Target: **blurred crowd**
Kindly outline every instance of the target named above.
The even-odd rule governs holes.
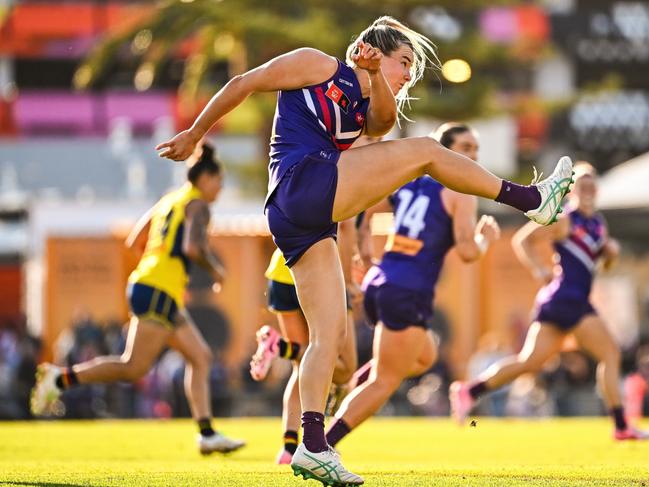
[[[587,355],[569,347],[548,365],[541,375],[520,377],[510,386],[485,397],[478,406],[477,415],[526,417],[600,415],[606,413],[595,387],[596,365]],[[190,416],[183,388],[184,363],[182,357],[173,350],[166,350],[145,377],[136,383],[82,386],[66,392],[62,398],[62,415],[67,418],[161,418]],[[291,367],[278,361],[267,381],[259,383],[250,379],[247,362],[235,370],[227,368],[221,359],[228,346],[228,322],[218,310],[207,310],[197,307],[190,310],[213,350],[215,359],[211,371],[212,404],[216,416],[271,416],[281,414],[281,395]],[[29,396],[41,350],[41,341],[29,334],[24,319],[0,323],[0,419],[29,419]],[[448,416],[449,412],[448,389],[452,376],[448,358],[450,340],[449,327],[442,312],[437,312],[433,319],[432,327],[440,343],[440,360],[422,376],[405,381],[380,413],[386,415]],[[80,312],[71,325],[56,341],[54,361],[60,365],[70,365],[108,354],[120,355],[124,350],[127,326],[121,323],[104,323],[96,321],[86,313]],[[628,413],[632,418],[649,414],[649,343],[625,352],[623,367],[626,377],[624,384]],[[487,334],[482,337],[467,369],[468,376],[473,377],[514,350],[501,347],[493,336]],[[356,324],[358,340],[359,364],[370,359],[373,330],[362,321]]]

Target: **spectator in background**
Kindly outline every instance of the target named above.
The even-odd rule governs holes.
[[[29,406],[29,392],[34,383],[33,375],[36,369],[36,363],[40,348],[40,341],[28,334],[24,318],[18,318],[14,320],[8,320],[0,325],[0,419],[25,419],[30,417]]]

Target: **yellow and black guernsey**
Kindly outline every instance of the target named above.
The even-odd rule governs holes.
[[[283,284],[294,285],[294,280],[286,264],[286,261],[282,253],[278,247],[272,255],[268,268],[265,273],[266,278]]]
[[[200,191],[188,182],[183,187],[164,196],[154,207],[145,251],[138,265],[129,277],[128,295],[132,313],[139,318],[157,321],[173,327],[178,309],[184,307],[184,293],[187,285],[190,261],[183,251],[182,246],[185,223],[185,209],[190,202],[201,197]]]

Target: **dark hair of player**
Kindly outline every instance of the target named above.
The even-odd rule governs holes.
[[[205,172],[211,174],[221,174],[222,170],[222,165],[216,156],[214,147],[208,143],[202,143],[202,153],[195,163],[190,166],[187,173],[187,178],[192,184],[196,183],[201,174]]]
[[[472,130],[468,125],[456,123],[451,123],[443,125],[441,133],[438,134],[440,144],[449,149],[453,145],[456,136],[462,133],[469,132]]]

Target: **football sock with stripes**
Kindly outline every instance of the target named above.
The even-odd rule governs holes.
[[[300,350],[300,344],[284,340],[280,338],[278,346],[279,346],[279,356],[286,359],[290,360],[294,360],[298,358]]]
[[[283,442],[284,440],[284,449],[291,454],[294,454],[297,448],[298,438],[298,431],[288,430],[284,432]]]
[[[69,367],[65,367],[61,373],[55,380],[56,386],[61,390],[65,390],[79,383],[78,378],[75,372]]]
[[[511,206],[521,211],[526,212],[538,208],[541,203],[541,196],[537,188],[533,185],[527,186],[520,185],[506,180],[503,180],[500,192],[494,201]]]

